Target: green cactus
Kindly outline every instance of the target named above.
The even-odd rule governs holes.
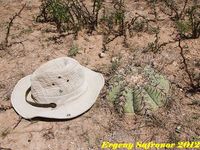
[[[108,94],[107,99],[112,102],[116,101],[116,100],[119,96],[120,95],[121,87],[120,85],[116,85],[112,87]]]
[[[170,89],[170,84],[168,80],[163,76],[157,73],[151,68],[148,66],[144,68],[144,70],[143,75],[146,81],[144,85],[140,85],[140,86],[137,85],[132,88],[128,87],[126,87],[123,91],[119,90],[122,88],[119,85],[112,88],[113,89],[109,92],[109,96],[114,102],[117,98],[117,95],[123,95],[125,99],[124,107],[123,108],[125,113],[129,113],[144,114],[149,111],[153,111],[165,105]],[[142,68],[137,68],[140,69]]]
[[[133,90],[129,88],[126,88],[124,92],[123,90],[123,97],[124,95],[126,102],[125,100],[124,111],[126,113],[134,113],[133,100]]]
[[[147,66],[144,68],[145,74],[145,75],[149,80],[150,84],[153,86],[157,86],[157,88],[161,89],[164,93],[168,93],[170,89],[170,84],[168,80],[163,76],[155,72],[154,69],[150,68],[152,67]]]

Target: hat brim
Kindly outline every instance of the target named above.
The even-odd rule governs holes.
[[[88,87],[87,91],[75,100],[68,102],[65,104],[57,108],[46,108],[36,107],[30,104],[26,101],[26,93],[27,89],[31,87],[31,80],[30,82],[31,75],[29,75],[19,80],[14,89],[11,95],[11,102],[16,112],[24,118],[29,119],[37,117],[49,118],[58,119],[68,119],[73,118],[80,115],[92,107],[92,106],[95,102],[99,94],[101,89],[103,88],[104,82],[105,82],[102,74],[93,71],[85,67],[83,67],[86,76],[86,80],[88,83]]]

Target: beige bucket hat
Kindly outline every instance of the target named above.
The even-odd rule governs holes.
[[[62,57],[60,58],[54,59],[44,64],[37,69],[36,69],[34,73],[25,77],[18,81],[11,95],[11,102],[13,106],[17,113],[23,117],[28,119],[36,117],[52,118],[59,119],[63,119],[72,118],[77,116],[83,113],[89,109],[95,102],[104,84],[104,79],[102,74],[93,71],[81,65],[75,60],[71,58],[67,57]]]

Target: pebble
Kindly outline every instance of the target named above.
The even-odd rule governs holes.
[[[99,53],[99,57],[102,58],[103,58],[107,55],[104,53]]]

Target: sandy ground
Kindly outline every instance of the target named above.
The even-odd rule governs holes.
[[[103,36],[97,32],[92,33],[92,35],[87,35],[83,30],[79,33],[77,39],[74,39],[73,35],[62,37],[56,40],[52,40],[53,37],[58,36],[58,33],[52,32],[47,32],[47,30],[55,30],[54,27],[48,24],[36,23],[35,19],[39,11],[40,1],[10,0],[0,0],[0,41],[4,40],[6,32],[6,26],[9,19],[16,12],[20,9],[26,1],[27,5],[21,14],[21,17],[16,19],[11,29],[11,33],[9,38],[9,42],[21,42],[11,46],[5,50],[0,50],[0,149],[5,148],[16,150],[61,150],[96,150],[100,148],[103,141],[118,142],[129,142],[134,143],[137,141],[175,142],[180,141],[200,140],[200,120],[199,105],[188,105],[194,100],[200,100],[200,94],[185,94],[184,88],[188,79],[187,75],[183,69],[182,61],[177,43],[167,45],[163,50],[156,54],[149,52],[145,53],[143,52],[148,43],[154,41],[154,36],[143,32],[137,33],[132,37],[127,38],[128,47],[123,47],[123,37],[118,37],[107,45],[107,50],[103,58],[98,57],[103,47]],[[107,90],[105,86],[95,104],[88,112],[74,119],[61,121],[55,120],[36,119],[30,120],[20,119],[18,115],[11,106],[10,99],[11,92],[19,79],[30,74],[43,63],[52,59],[68,55],[68,51],[73,45],[77,45],[80,51],[75,58],[83,65],[95,70],[98,70],[104,74],[106,79],[108,78],[107,72],[111,65],[111,61],[113,57],[122,57],[121,67],[125,67],[130,60],[134,63],[143,65],[152,64],[171,81],[173,90],[172,91],[171,102],[169,107],[160,109],[155,114],[155,118],[150,120],[144,117],[135,115],[125,115],[122,117],[118,115],[112,105],[105,97]],[[188,46],[186,56],[191,67],[194,61],[199,61],[200,57],[200,52],[199,48],[200,42],[199,38],[194,40],[187,40],[181,44]],[[130,16],[136,12],[151,15],[147,7],[145,2],[130,1],[127,1],[128,16]],[[165,20],[160,22],[160,33],[161,41],[164,42],[172,39],[171,34],[174,30],[172,23],[161,15]],[[178,127],[180,127],[180,132],[176,132]]]

